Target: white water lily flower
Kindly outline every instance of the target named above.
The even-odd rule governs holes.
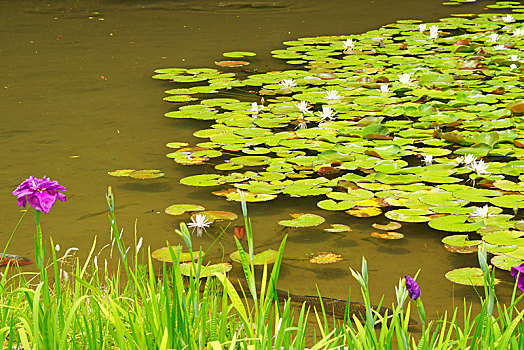
[[[515,18],[510,14],[507,15],[501,18],[503,22],[508,23],[514,22],[515,20]]]
[[[463,163],[467,166],[475,162],[477,158],[477,157],[471,154],[467,154],[462,157],[460,157],[456,158],[456,160],[459,164]]]
[[[516,64],[511,64],[510,67],[510,69],[517,69],[518,68]]]
[[[328,120],[332,120],[333,118],[337,113],[328,106],[322,106],[322,111],[318,113],[318,117],[319,115],[321,118],[320,123],[321,123]]]
[[[265,108],[265,106],[261,105],[259,105],[255,102],[254,101],[251,105],[251,107],[248,111],[252,112],[255,115],[259,113],[259,112]]]
[[[510,55],[508,56],[510,61],[518,61],[518,55]]]
[[[506,48],[506,46],[504,45],[496,45],[494,48],[494,50],[505,50]]]
[[[297,103],[295,103],[295,105],[303,114],[307,114],[310,113],[309,107],[306,101],[301,101]]]
[[[325,98],[329,100],[336,100],[342,98],[342,96],[338,94],[338,91],[336,90],[329,90],[325,92],[324,98]]]
[[[59,246],[61,245],[57,244],[55,246],[55,251],[58,252],[59,252],[61,247]]]
[[[292,79],[285,79],[280,81],[279,84],[283,86],[284,87],[293,87],[297,86],[297,84],[295,80],[291,78]]]
[[[423,161],[426,166],[428,166],[432,164],[433,162],[433,156],[429,154],[425,154],[427,155],[424,155]]]
[[[197,237],[203,236],[202,235],[204,229],[205,231],[205,228],[210,226],[212,222],[208,220],[208,218],[203,214],[195,214],[195,215],[191,217],[192,222],[188,223],[187,226],[194,229],[196,228],[197,233]]]
[[[485,205],[485,206],[478,208],[475,209],[472,214],[470,215],[474,217],[485,218],[489,216],[489,212],[488,214],[489,209],[488,205]]]
[[[477,175],[489,174],[488,170],[487,172],[488,165],[482,160],[477,161],[479,162],[473,162],[471,165],[471,170],[472,170],[477,173]]]
[[[388,93],[391,92],[388,84],[381,84],[380,87],[380,92],[384,93]]]
[[[424,23],[420,24],[419,24],[418,28],[420,32],[422,32],[426,31],[427,27],[428,26]]]
[[[408,73],[404,73],[406,74],[400,74],[398,75],[399,81],[401,84],[406,85],[411,85],[415,84],[411,81],[411,75]]]
[[[522,28],[516,28],[514,29],[512,34],[514,35],[512,36],[524,36],[524,27],[520,27]]]
[[[438,25],[433,25],[429,27],[429,37],[433,39],[438,38],[439,34],[439,29]]]
[[[355,42],[353,39],[350,38],[343,42],[344,50],[352,50],[354,48]]]
[[[487,40],[487,42],[497,43],[498,39],[499,41],[500,35],[496,33],[491,33],[493,34],[490,34]]]

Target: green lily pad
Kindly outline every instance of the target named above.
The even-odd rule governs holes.
[[[205,215],[208,220],[212,222],[216,221],[217,220],[234,220],[238,218],[238,215],[234,213],[226,211],[203,211],[199,214]]]
[[[122,170],[117,170],[108,172],[109,175],[117,177],[127,177],[132,173],[136,171],[137,170],[131,169],[120,169]]]
[[[491,262],[493,265],[500,269],[510,271],[512,266],[513,267],[517,267],[521,264],[524,263],[524,260],[505,255],[503,254],[504,255],[499,255],[492,257]]]
[[[469,219],[469,216],[463,215],[448,215],[434,218],[429,221],[429,226],[435,229],[450,232],[475,232],[484,225],[483,221],[469,223],[465,222]]]
[[[234,58],[251,57],[256,56],[256,53],[245,51],[233,51],[231,52],[227,52],[223,53],[223,56],[226,57],[230,58]]]
[[[250,193],[252,192],[243,191],[244,197],[247,203],[248,202],[260,202],[269,201],[274,199],[277,198],[277,194]],[[241,198],[239,193],[237,191],[230,193],[226,196],[227,200],[239,202],[241,202]]]
[[[497,197],[490,199],[490,203],[497,206],[505,208],[511,208],[518,207],[519,209],[524,208],[524,195],[505,195],[503,196]]]
[[[192,258],[191,253],[187,252],[183,253],[181,246],[170,246],[173,251],[174,255],[178,257],[179,262],[188,262],[199,258],[199,252],[197,251],[192,252]],[[169,247],[162,247],[152,252],[152,257],[157,260],[164,262],[173,262]],[[179,255],[179,249],[181,253]]]
[[[179,183],[190,186],[215,186],[223,184],[226,182],[221,175],[213,174],[203,174],[199,175],[195,175],[186,177],[181,179]]]
[[[220,263],[206,266],[201,266],[199,278],[203,278],[211,276],[217,273],[226,273],[230,271],[232,267],[230,263]],[[195,269],[192,263],[186,263],[180,265],[180,271],[182,275],[195,277]]]
[[[390,219],[395,221],[408,222],[426,222],[430,220],[430,218],[424,215],[432,214],[432,212],[428,210],[424,209],[395,209],[397,210],[392,210],[385,213],[385,216]]]
[[[165,209],[165,213],[171,215],[177,215],[175,216],[181,215],[186,212],[196,211],[200,211],[205,210],[205,207],[199,205],[191,204],[175,204],[170,206]]]
[[[129,177],[136,179],[152,179],[159,178],[164,176],[166,175],[159,170],[137,170],[131,173],[130,172]]]
[[[326,210],[337,211],[342,211],[347,210],[355,206],[356,205],[355,203],[351,201],[347,201],[337,202],[333,200],[323,200],[318,202],[317,201],[317,206],[322,209]]]
[[[317,226],[323,223],[326,220],[320,216],[315,214],[301,213],[295,214],[290,214],[295,218],[291,220],[284,220],[278,221],[278,224],[288,227],[308,227]]]
[[[253,254],[253,265],[261,265],[268,264],[266,265],[272,264],[276,261],[278,253],[278,252],[274,250],[269,249],[257,254]],[[239,251],[236,251],[232,253],[231,252],[230,257],[234,262],[241,263],[241,260]],[[247,260],[250,265],[251,262],[248,254],[247,256]]]
[[[483,271],[479,268],[467,267],[463,268],[455,269],[446,273],[445,277],[452,282],[457,284],[473,286],[484,286]],[[495,284],[500,284],[500,279],[495,278]]]
[[[477,246],[483,242],[480,240],[469,240],[467,235],[451,235],[453,236],[448,236],[442,239],[442,243],[444,243],[446,250],[450,251],[450,252],[466,254],[467,253],[473,253],[477,251]]]

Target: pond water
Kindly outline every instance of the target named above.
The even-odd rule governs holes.
[[[164,214],[165,207],[177,203],[198,203],[210,210],[227,210],[240,214],[240,205],[212,195],[210,189],[197,189],[178,184],[179,178],[204,172],[203,166],[187,167],[175,164],[164,155],[170,151],[164,144],[174,141],[199,142],[191,133],[205,127],[207,122],[168,119],[162,115],[174,108],[162,102],[165,90],[173,85],[151,79],[154,69],[165,67],[215,67],[214,62],[223,59],[222,52],[240,50],[257,52],[257,57],[249,68],[262,72],[286,67],[285,63],[271,58],[269,51],[283,47],[281,42],[307,36],[360,33],[400,19],[436,20],[453,12],[482,12],[486,1],[451,8],[442,6],[440,1],[360,0],[350,2],[341,0],[223,1],[105,1],[87,0],[43,2],[39,1],[3,0],[0,4],[0,55],[2,63],[0,74],[0,145],[3,155],[0,161],[0,242],[5,243],[22,213],[11,193],[21,181],[31,175],[39,177],[45,174],[68,188],[67,203],[59,203],[43,219],[44,234],[65,248],[79,247],[79,256],[85,257],[96,235],[99,248],[109,242],[109,227],[104,196],[108,185],[112,185],[117,205],[117,217],[128,243],[132,240],[135,222],[138,234],[153,249],[179,241],[174,231],[179,219]],[[406,238],[398,241],[387,241],[370,238],[373,221],[388,222],[383,218],[361,219],[323,212],[328,221],[348,224],[353,231],[343,235],[330,235],[319,229],[290,229],[285,255],[299,258],[321,251],[334,251],[345,259],[337,264],[321,266],[290,259],[283,263],[278,287],[300,294],[315,295],[317,285],[324,296],[345,298],[350,287],[355,300],[359,300],[359,290],[347,267],[359,270],[363,255],[368,261],[372,300],[378,300],[384,295],[386,306],[394,300],[394,287],[404,274],[414,275],[420,268],[419,280],[429,319],[462,303],[463,298],[473,302],[478,298],[473,288],[453,285],[443,277],[446,272],[458,267],[477,266],[476,255],[457,255],[445,251],[440,241],[445,233],[433,230],[424,224],[405,224],[401,231]],[[272,202],[249,204],[257,249],[277,248],[283,234],[276,221],[289,218],[289,212],[316,212],[315,200],[280,198]],[[7,252],[32,258],[34,224],[31,215],[26,215]],[[163,170],[167,177],[150,181],[114,178],[107,175],[107,171],[126,168]],[[235,250],[230,226],[208,255],[216,262]],[[194,245],[209,246],[219,226],[214,224],[208,235],[195,239]],[[498,289],[502,302],[512,293],[509,286],[501,285]],[[509,281],[509,274],[499,272],[498,276]]]

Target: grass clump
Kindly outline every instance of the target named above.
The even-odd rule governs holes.
[[[271,270],[265,265],[260,276],[256,276],[253,260],[254,245],[252,227],[248,216],[246,202],[242,202],[248,244],[246,250],[236,241],[246,282],[243,290],[238,287],[223,272],[212,272],[205,283],[201,275],[204,267],[200,259],[191,260],[193,276],[187,278],[182,275],[178,258],[180,252],[170,251],[173,261],[172,267],[164,264],[159,272],[155,272],[149,251],[146,264],[138,264],[138,247],[129,251],[120,235],[115,216],[113,195],[109,187],[107,198],[111,226],[121,263],[113,270],[98,268],[95,240],[87,258],[82,264],[77,258],[69,275],[62,268],[64,257],[58,259],[54,249],[52,255],[51,274],[39,274],[40,279],[36,285],[31,284],[28,274],[9,264],[0,276],[0,343],[3,349],[244,349],[331,349],[408,349],[412,348],[421,349],[524,349],[524,340],[522,336],[524,311],[518,310],[517,305],[522,299],[515,287],[510,305],[501,305],[496,299],[493,270],[487,264],[485,247],[479,250],[479,263],[484,273],[484,296],[479,297],[483,309],[475,315],[464,305],[464,314],[460,323],[457,309],[449,317],[447,313],[438,320],[426,321],[420,297],[416,301],[422,329],[413,332],[409,317],[411,305],[405,281],[401,280],[396,288],[396,302],[385,315],[376,312],[369,298],[367,262],[363,257],[361,272],[351,271],[361,287],[366,316],[364,321],[352,313],[348,303],[345,320],[334,320],[326,306],[314,311],[313,322],[309,322],[310,314],[306,302],[293,311],[290,300],[278,300],[276,287],[286,239],[281,242],[276,261]],[[192,253],[191,235],[186,225],[182,222],[177,232]],[[201,248],[198,255],[203,256]]]

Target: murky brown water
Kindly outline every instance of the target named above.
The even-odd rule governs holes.
[[[57,204],[43,220],[44,232],[65,248],[74,246],[81,249],[80,256],[85,256],[96,235],[100,246],[110,241],[104,194],[108,185],[112,185],[116,198],[118,220],[129,242],[136,218],[138,232],[153,249],[179,240],[173,231],[178,219],[163,213],[164,208],[173,203],[201,203],[211,210],[229,210],[240,214],[240,206],[214,197],[208,189],[194,189],[177,184],[181,177],[202,172],[202,168],[178,166],[164,156],[169,151],[164,144],[174,141],[200,142],[191,135],[205,122],[173,120],[162,116],[173,107],[161,102],[168,84],[150,79],[154,69],[165,67],[212,67],[225,51],[244,50],[258,52],[256,63],[250,67],[262,71],[285,68],[283,62],[270,58],[269,51],[281,47],[283,41],[305,36],[358,33],[401,19],[435,20],[454,12],[481,12],[486,1],[452,8],[443,6],[440,0],[411,1],[399,0],[289,0],[252,2],[239,0],[141,1],[104,1],[88,0],[44,2],[38,1],[2,0],[0,4],[0,148],[0,242],[4,244],[21,214],[11,193],[25,177],[46,175],[68,187],[68,202]],[[421,270],[419,279],[429,319],[453,306],[453,294],[458,305],[464,299],[478,300],[473,288],[456,286],[445,280],[444,273],[454,268],[477,265],[475,255],[461,256],[448,253],[441,245],[442,233],[429,229],[427,225],[405,225],[402,230],[406,238],[399,241],[385,241],[369,238],[374,220],[352,218],[343,213],[330,215],[322,212],[328,222],[348,223],[354,231],[346,235],[331,235],[317,229],[290,230],[285,255],[304,258],[308,252],[335,251],[345,258],[344,262],[324,267],[297,261],[284,261],[279,285],[300,294],[316,294],[316,284],[325,296],[345,298],[350,286],[355,300],[359,298],[359,289],[349,273],[348,266],[359,269],[362,255],[368,259],[372,299],[377,300],[384,294],[386,305],[394,300],[394,287],[401,276]],[[282,236],[276,221],[288,218],[289,213],[315,211],[314,201],[280,198],[272,203],[249,205],[259,249],[277,248]],[[26,215],[7,252],[33,258],[34,223],[31,215]],[[108,176],[106,171],[125,168],[161,169],[168,177],[152,181],[127,180]],[[210,253],[217,260],[235,250],[230,229]],[[208,246],[212,239],[207,236],[194,242]],[[508,296],[509,288],[502,285],[499,296]]]

